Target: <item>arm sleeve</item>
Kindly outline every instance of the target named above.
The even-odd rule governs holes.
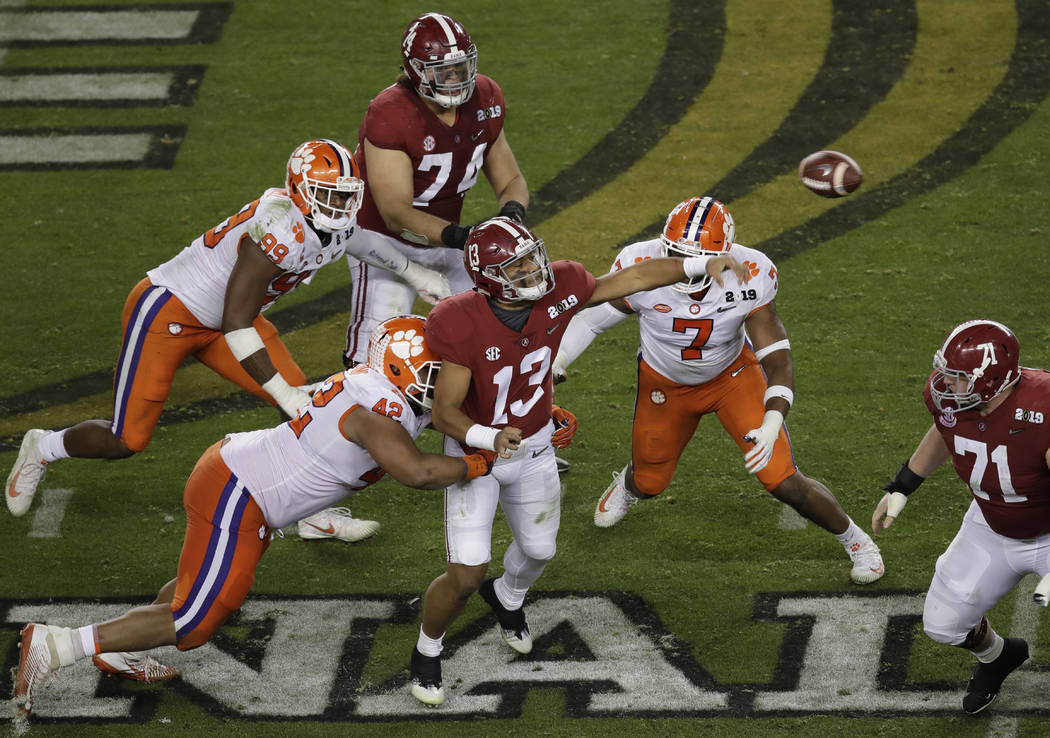
[[[625,320],[629,315],[622,312],[608,303],[603,303],[580,311],[571,321],[562,339],[558,354],[554,362],[557,369],[564,370],[588,347],[595,337]]]

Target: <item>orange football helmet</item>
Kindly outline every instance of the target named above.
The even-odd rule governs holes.
[[[294,150],[288,161],[286,183],[288,194],[301,213],[311,219],[314,226],[319,230],[330,233],[347,229],[353,225],[354,219],[363,199],[364,185],[358,166],[349,151],[337,142],[326,139],[306,141]]]
[[[370,368],[383,373],[390,382],[396,386],[417,412],[429,412],[433,405],[433,396],[436,379],[441,367],[441,360],[427,345],[425,339],[425,322],[423,317],[416,315],[398,315],[381,322],[372,332],[369,343],[368,364]]]
[[[668,216],[660,239],[664,247],[665,255],[679,257],[720,255],[728,253],[735,240],[735,222],[723,203],[711,197],[696,196],[679,203]],[[673,285],[674,289],[689,294],[704,290],[711,284],[712,278],[707,274]]]

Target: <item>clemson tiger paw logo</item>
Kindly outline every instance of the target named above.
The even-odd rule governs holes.
[[[745,267],[749,270],[751,279],[755,277],[759,274],[760,270],[757,263],[748,261],[744,261],[743,263]]]
[[[398,330],[394,334],[388,347],[394,355],[403,360],[415,357],[423,352],[424,337],[414,329]]]

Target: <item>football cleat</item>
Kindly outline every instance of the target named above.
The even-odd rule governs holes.
[[[994,702],[1006,677],[1024,663],[1029,658],[1029,647],[1027,642],[1020,638],[1006,638],[1002,653],[992,663],[979,663],[975,669],[968,684],[966,693],[963,699],[963,711],[970,715],[977,715]]]
[[[20,517],[28,511],[37,487],[43,480],[46,474],[48,462],[44,461],[39,452],[39,441],[53,431],[33,429],[26,432],[23,438],[17,459],[7,479],[5,499],[9,510],[13,516]]]
[[[621,520],[631,506],[638,502],[638,498],[627,491],[624,482],[627,469],[626,465],[621,472],[613,474],[613,480],[599,499],[594,514],[594,524],[599,527],[611,527]]]
[[[29,623],[21,630],[20,653],[13,694],[17,717],[26,719],[30,716],[38,695],[51,681],[58,668],[48,643],[48,626],[37,623]]]
[[[557,469],[559,475],[568,472],[571,466],[570,462],[560,457],[555,456],[555,461]]]
[[[302,539],[311,540],[335,538],[348,542],[356,542],[372,536],[379,530],[380,526],[378,522],[357,519],[353,518],[350,509],[345,507],[337,507],[323,510],[298,522],[298,532]]]
[[[853,565],[851,572],[851,580],[857,584],[869,584],[881,578],[885,572],[884,564],[878,547],[869,536],[866,542],[853,544],[849,552]]]
[[[479,593],[497,615],[503,640],[514,650],[522,654],[529,654],[534,646],[525,616],[523,607],[510,611],[501,604],[494,590],[495,578],[490,578],[483,581],[479,589]]]
[[[174,667],[160,663],[144,652],[120,652],[118,653],[101,653],[93,656],[92,661],[96,668],[107,676],[117,676],[126,679],[148,683],[167,681],[180,676],[180,672]]]
[[[443,703],[445,698],[441,674],[441,656],[425,656],[414,647],[410,662],[411,680],[411,695],[427,706],[437,706]]]

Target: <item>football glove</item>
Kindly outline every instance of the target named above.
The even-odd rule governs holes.
[[[748,472],[754,474],[765,468],[771,458],[776,441],[785,416],[777,410],[767,410],[761,426],[748,432],[743,438],[744,441],[749,441],[755,444],[753,448],[745,454],[745,465]]]
[[[442,229],[441,240],[444,245],[448,247],[463,250],[467,239],[472,229],[470,226],[465,226],[453,223],[450,223]]]
[[[556,429],[552,436],[551,441],[552,445],[557,449],[562,449],[570,445],[578,427],[578,423],[575,415],[569,411],[554,404],[552,414]]]
[[[525,225],[525,216],[526,210],[524,205],[517,201],[511,200],[503,205],[497,216],[507,217],[515,221],[519,224]]]
[[[433,305],[451,294],[450,284],[445,276],[438,272],[422,266],[414,261],[409,260],[404,271],[400,275],[408,284],[414,288],[422,299],[428,303]]]
[[[490,473],[496,457],[496,452],[482,449],[478,449],[472,454],[462,457],[467,466],[467,473],[462,481],[469,481],[478,477],[483,476]]]

